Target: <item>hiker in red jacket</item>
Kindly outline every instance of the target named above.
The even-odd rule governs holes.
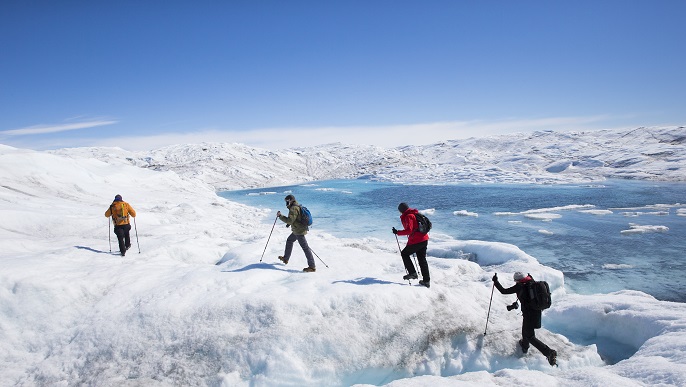
[[[404,280],[417,279],[417,272],[411,260],[411,255],[416,253],[419,267],[423,278],[419,282],[420,285],[430,288],[430,275],[426,255],[429,237],[428,233],[422,233],[418,231],[419,226],[415,215],[418,214],[418,210],[409,208],[408,204],[403,202],[399,204],[398,209],[401,213],[400,219],[403,226],[403,230],[397,230],[394,226],[391,231],[397,235],[408,235],[408,241],[406,246],[401,252],[401,256],[405,267],[408,274],[403,277]]]

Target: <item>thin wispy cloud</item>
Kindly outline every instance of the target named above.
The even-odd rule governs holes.
[[[118,121],[110,120],[96,120],[92,121],[64,124],[48,125],[37,125],[24,128],[0,131],[0,135],[11,136],[15,136],[32,135],[54,133],[90,128],[115,124]]]

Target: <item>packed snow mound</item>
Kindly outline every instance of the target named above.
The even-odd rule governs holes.
[[[253,148],[240,144],[217,143],[176,145],[146,152],[130,152],[117,148],[83,148],[58,150],[53,153],[79,157],[95,158],[114,164],[127,164],[158,170],[172,170],[185,177],[195,177],[220,190],[274,186],[309,181],[346,178],[372,178],[390,181],[433,184],[440,183],[473,182],[498,183],[568,183],[589,182],[612,178],[675,181],[686,181],[686,126],[657,128],[641,128],[629,130],[607,130],[584,132],[563,132],[547,131],[448,141],[424,146],[407,146],[389,149],[372,146],[330,144],[307,148],[272,151]]]
[[[342,386],[353,385],[505,385],[534,380],[563,385],[683,385],[686,380],[686,305],[659,301],[640,292],[620,292],[609,295],[582,296],[566,294],[562,272],[543,266],[516,246],[484,241],[456,241],[442,234],[433,235],[428,253],[432,276],[431,289],[401,281],[404,271],[394,239],[351,240],[320,232],[307,235],[318,256],[316,273],[302,273],[305,260],[297,246],[288,266],[277,261],[289,232],[282,224],[272,229],[271,214],[217,197],[212,186],[170,171],[162,172],[136,166],[1,147],[0,152],[0,209],[3,214],[0,283],[0,385],[95,385]],[[537,336],[558,351],[559,368],[552,368],[533,347],[525,356],[517,347],[522,317],[505,309],[515,298],[494,293],[490,276],[497,272],[507,287],[514,271],[526,271],[552,285],[554,305],[545,314]],[[112,230],[104,214],[115,194],[120,194],[137,210],[132,237],[137,242],[124,258],[107,242]],[[630,348],[621,361],[608,367],[600,356],[601,344],[609,341]]]

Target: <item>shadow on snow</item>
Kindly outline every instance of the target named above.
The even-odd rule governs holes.
[[[84,246],[73,246],[78,249],[85,250],[97,253],[106,254],[114,254],[113,252],[109,251],[103,251],[99,250]],[[117,255],[119,255],[118,252]]]
[[[345,280],[335,281],[332,283],[347,283],[355,285],[367,285],[382,284],[387,285],[391,284],[398,285],[405,285],[400,283],[389,281],[382,280],[370,277],[366,277],[362,278],[359,278],[351,280]]]
[[[275,264],[263,263],[257,263],[255,264],[251,264],[244,267],[231,270],[222,270],[222,272],[231,272],[233,273],[249,271],[249,270],[262,269],[274,270],[288,272],[297,272],[299,273],[303,271],[299,270],[294,270],[284,269],[282,265],[276,266]]]

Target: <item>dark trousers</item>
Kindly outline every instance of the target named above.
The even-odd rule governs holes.
[[[131,228],[130,224],[126,224],[122,225],[118,225],[114,227],[114,232],[117,236],[119,247],[122,256],[131,245],[130,240],[130,232]]]
[[[428,243],[428,241],[424,241],[417,244],[407,245],[401,252],[401,256],[403,260],[404,265],[406,269],[409,274],[416,274],[416,270],[413,263],[412,264],[411,255],[416,253],[418,262],[421,272],[423,281],[428,282],[430,281],[430,277],[428,265],[426,258],[426,254]]]
[[[298,241],[307,259],[308,267],[315,267],[315,262],[313,256],[306,239],[304,235],[297,235],[292,233],[287,239],[283,258],[287,261],[289,260],[292,252],[293,245],[296,240]]]
[[[539,350],[544,356],[548,357],[552,350],[545,344],[536,338],[534,330],[541,327],[541,312],[528,310],[529,311],[523,311],[522,336],[521,346],[524,351],[528,350],[530,344]]]

